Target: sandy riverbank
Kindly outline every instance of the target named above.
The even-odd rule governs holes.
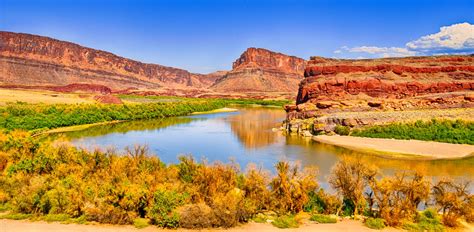
[[[241,226],[227,229],[216,229],[194,230],[179,229],[177,230],[167,230],[152,226],[142,229],[137,229],[129,225],[124,226],[110,225],[89,225],[67,224],[40,222],[6,220],[0,220],[0,231],[31,232],[61,232],[65,231],[70,232],[136,232],[155,232],[178,231],[188,231],[192,232],[199,231],[206,231],[215,232],[220,231],[233,232],[256,231],[262,232],[279,231],[283,231],[287,232],[294,231],[300,232],[311,231],[341,232],[352,231],[356,232],[361,231],[379,231],[381,230],[373,230],[366,227],[360,221],[346,220],[333,224],[307,224],[295,229],[279,229],[269,224],[256,223],[252,222]],[[396,228],[387,228],[381,231],[399,231]]]
[[[382,155],[396,156],[402,158],[406,158],[410,157],[424,159],[452,159],[463,158],[474,154],[474,145],[460,144],[454,144],[437,142],[414,140],[401,140],[391,139],[369,138],[346,136],[341,136],[333,135],[335,136],[320,135],[313,137],[313,140],[323,143],[329,144],[363,152],[376,153]]]

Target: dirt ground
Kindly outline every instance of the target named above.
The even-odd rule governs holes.
[[[397,154],[404,155],[412,155],[419,156],[419,158],[432,159],[449,159],[462,158],[474,154],[474,145],[460,144],[454,144],[437,142],[414,140],[399,140],[393,139],[371,138],[344,136],[333,135],[335,136],[320,135],[312,137],[314,140],[320,142],[360,151],[378,152],[395,155]]]
[[[30,90],[18,90],[4,89],[0,89],[0,105],[10,102],[16,102],[18,101],[30,103],[37,103],[56,104],[63,103],[67,104],[84,103],[91,103],[95,102],[89,94],[84,94],[85,97],[81,98],[80,95],[82,94],[64,93],[58,93],[50,91]]]
[[[252,222],[241,226],[227,229],[188,230],[184,229],[172,230],[163,229],[152,226],[147,227],[142,229],[138,229],[129,225],[125,226],[107,225],[89,225],[67,224],[40,222],[6,220],[0,220],[0,232],[61,232],[65,231],[70,232],[132,232],[136,231],[145,232],[188,231],[206,231],[215,232],[219,231],[234,232],[254,231],[263,232],[275,231],[296,232],[314,231],[337,232],[344,232],[349,231],[353,232],[366,231],[380,231],[378,230],[373,230],[366,227],[360,221],[346,220],[333,224],[307,224],[295,229],[280,229],[275,227],[270,224],[264,224]],[[381,231],[398,231],[397,229],[391,228],[387,228]]]

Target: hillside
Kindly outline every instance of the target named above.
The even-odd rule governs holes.
[[[217,77],[191,73],[186,70],[154,64],[148,64],[121,57],[111,53],[81,46],[73,43],[62,41],[47,37],[22,33],[0,32],[0,84],[5,85],[20,85],[35,86],[39,85],[60,86],[75,83],[98,84],[114,89],[131,88],[149,88],[156,89],[165,87],[170,88],[205,88],[212,84]]]

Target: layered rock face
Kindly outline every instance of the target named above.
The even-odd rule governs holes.
[[[205,75],[191,73],[185,70],[154,64],[148,64],[117,56],[111,53],[84,47],[76,44],[41,36],[20,33],[0,32],[0,84],[6,85],[10,84],[31,86],[32,85],[53,85],[60,86],[75,83],[97,84],[104,85],[113,89],[120,89],[132,87],[137,88],[160,88],[164,87],[171,88],[204,88],[210,86],[216,78]]]
[[[265,49],[257,48],[248,48],[233,64],[233,69],[221,78],[217,79],[214,85],[210,88],[218,92],[296,92],[298,83],[303,79],[303,73],[306,65],[306,61],[300,58],[270,51]]]
[[[414,120],[426,120],[435,117],[460,118],[466,118],[464,112],[468,109],[474,109],[474,55],[462,56],[453,56],[393,58],[358,60],[340,60],[317,57],[312,57],[304,71],[305,79],[300,82],[296,105],[289,105],[285,107],[287,118],[285,125],[287,130],[309,136],[319,132],[331,133],[338,126],[355,127],[399,121]],[[462,111],[444,111],[453,108],[462,108]]]
[[[393,58],[366,60],[340,60],[312,57],[304,73],[306,78],[300,84],[297,100],[297,104],[308,102],[318,102],[319,100],[340,99],[360,98],[364,96],[379,98],[393,98],[400,99],[428,94],[474,90],[474,56],[440,56],[438,57],[425,57]]]

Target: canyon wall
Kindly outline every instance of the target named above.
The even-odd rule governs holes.
[[[305,78],[300,84],[296,103],[312,102],[316,103],[321,100],[345,99],[371,97],[376,98],[392,98],[399,99],[430,94],[474,90],[474,56],[439,56],[437,57],[423,57],[393,58],[358,60],[340,60],[317,57],[312,57],[304,72]]]
[[[298,84],[303,78],[303,73],[306,65],[306,61],[300,58],[270,51],[265,49],[257,48],[249,48],[234,62],[232,70],[222,77],[216,80],[215,84],[211,86],[211,89],[218,92],[292,92],[296,93]]]
[[[99,84],[115,89],[128,88],[189,88],[205,88],[211,85],[217,77],[191,73],[185,70],[154,64],[148,64],[121,57],[108,52],[88,48],[72,43],[41,36],[20,33],[0,32],[0,84],[5,85],[13,84],[18,85],[54,85],[58,86],[76,83]]]
[[[287,118],[284,124],[284,130],[306,136],[323,133],[333,133],[338,126],[356,128],[370,125],[404,121],[427,120],[434,118],[469,119],[474,107],[474,55],[458,55],[450,56],[414,57],[353,60],[344,60],[316,57],[311,57],[304,72],[305,79],[300,83],[295,105],[286,105]]]

